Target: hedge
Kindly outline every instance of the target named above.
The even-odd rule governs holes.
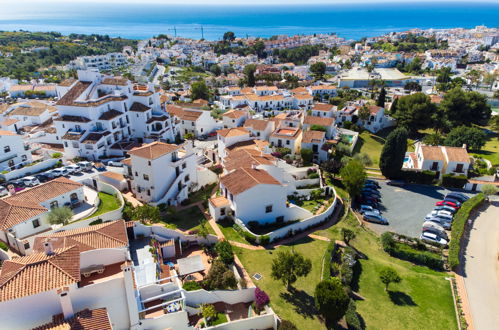
[[[404,180],[411,183],[426,184],[432,184],[433,182],[436,178],[436,172],[427,170],[421,171],[409,171],[405,170],[403,171],[402,172],[402,176]]]
[[[467,177],[463,175],[460,175],[456,176],[452,174],[444,174],[442,180],[442,186],[446,187],[457,188],[463,188],[464,186],[468,181]]]
[[[459,266],[460,262],[459,254],[460,254],[461,242],[462,234],[463,236],[465,226],[471,212],[477,207],[483,203],[485,199],[485,195],[482,193],[480,193],[463,203],[461,207],[455,215],[452,223],[451,232],[451,239],[449,245],[448,261],[451,268],[454,270]]]
[[[8,247],[4,242],[0,241],[0,249],[5,250],[3,251],[8,251]]]
[[[427,267],[440,270],[443,269],[444,262],[441,257],[437,254],[429,251],[416,249],[406,244],[397,242],[393,239],[393,234],[389,232],[385,232],[381,237],[381,242],[383,250],[393,257],[412,262],[416,264],[427,266]],[[424,244],[423,244],[417,246],[421,246],[424,247]]]
[[[345,315],[345,319],[347,323],[349,329],[359,330],[363,329],[363,326],[361,321],[356,310],[356,304],[354,300],[350,298],[350,302],[347,310]]]

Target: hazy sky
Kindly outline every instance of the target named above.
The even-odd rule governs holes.
[[[477,1],[463,0],[383,0],[0,0],[4,4],[36,3],[38,4],[50,2],[56,3],[59,2],[68,3],[68,1],[75,2],[85,2],[114,3],[131,3],[142,4],[153,3],[177,5],[183,5],[183,6],[192,4],[213,5],[258,5],[288,5],[321,4],[341,4],[364,3],[384,3],[389,2],[404,3],[437,2],[497,2],[498,0],[479,0]]]

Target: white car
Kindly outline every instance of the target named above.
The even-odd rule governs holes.
[[[0,197],[2,197],[8,195],[8,191],[5,187],[1,186],[0,187]]]
[[[425,229],[431,228],[444,232],[445,230],[443,226],[442,226],[438,223],[430,221],[425,221],[422,226],[422,230],[425,231]]]
[[[68,170],[63,167],[59,167],[61,168],[56,168],[52,170],[52,172],[54,175],[54,177],[66,176],[70,174],[69,173]]]
[[[39,185],[40,183],[38,179],[32,176],[28,176],[21,179],[22,183],[27,187],[33,187]]]
[[[92,170],[93,164],[91,162],[87,161],[80,161],[82,162],[78,162],[76,165],[80,167],[81,170],[91,172]]]
[[[447,240],[433,233],[425,231],[421,234],[420,239],[424,241],[437,243],[445,246],[448,244]]]
[[[71,164],[73,165],[69,165],[65,166],[65,169],[71,174],[77,174],[81,173],[81,168],[77,165]]]
[[[450,212],[446,210],[435,210],[431,211],[431,214],[435,216],[439,216],[440,215],[450,217],[452,218],[453,216],[454,215]]]

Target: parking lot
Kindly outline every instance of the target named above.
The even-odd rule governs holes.
[[[445,196],[450,191],[441,187],[423,185],[409,184],[402,187],[390,186],[383,181],[378,181],[380,185],[381,199],[380,211],[382,212],[382,216],[386,218],[389,222],[389,226],[371,223],[367,223],[368,227],[380,234],[386,231],[390,231],[413,237],[420,237],[422,225],[424,221],[424,217],[434,208],[436,202],[442,200]],[[470,196],[472,194],[465,194]]]

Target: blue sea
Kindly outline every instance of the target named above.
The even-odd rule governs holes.
[[[85,4],[67,1],[59,4],[42,1],[28,5],[12,1],[0,0],[0,30],[57,31],[64,34],[75,33],[94,33],[138,39],[148,38],[161,33],[174,34],[173,28],[176,28],[178,37],[202,38],[200,26],[204,28],[204,39],[216,40],[221,38],[224,32],[231,31],[242,37],[246,36],[267,37],[280,34],[288,35],[322,33],[335,33],[344,38],[351,39],[380,35],[393,31],[402,31],[414,28],[443,28],[460,27],[469,28],[479,25],[499,27],[499,2],[449,2],[353,4],[267,6],[218,6],[143,4],[117,4],[95,3]]]

